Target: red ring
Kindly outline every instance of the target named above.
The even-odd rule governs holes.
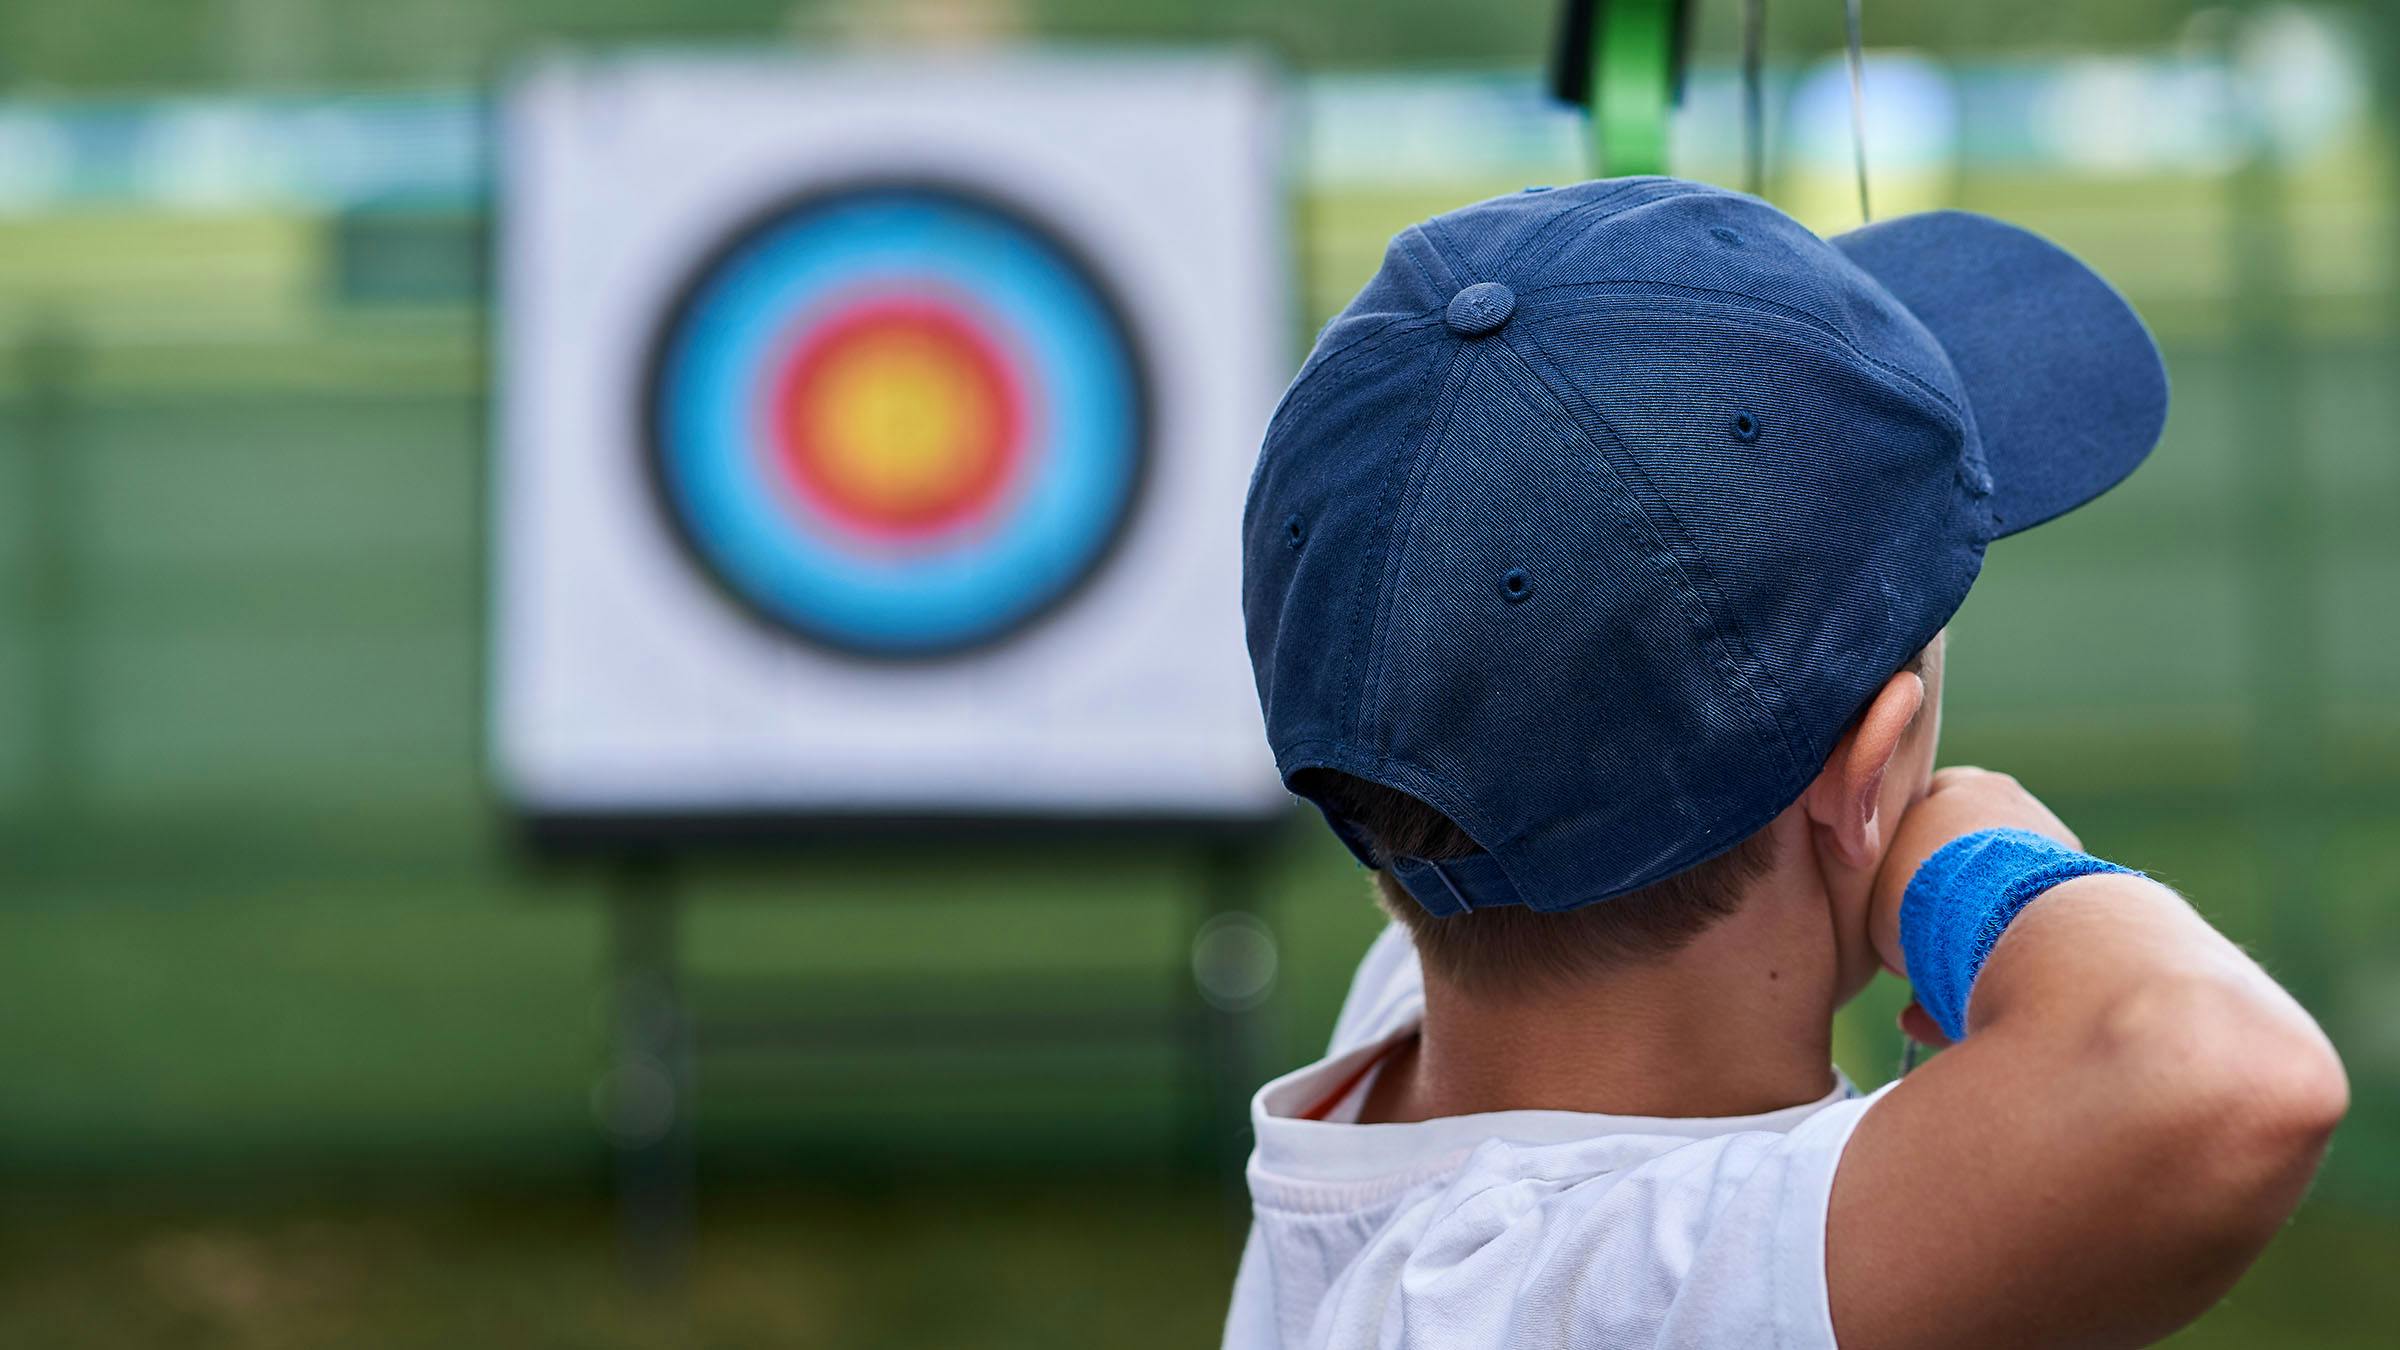
[[[987,514],[1013,478],[1023,451],[1025,400],[1012,361],[983,324],[945,300],[918,295],[877,296],[849,306],[804,331],[773,381],[769,419],[775,460],[806,501],[830,521],[861,534],[889,542],[912,542],[946,533]],[[919,337],[959,358],[977,402],[994,412],[965,445],[972,473],[953,490],[916,503],[864,501],[829,474],[826,462],[833,449],[819,442],[809,412],[823,397],[821,386],[829,366],[855,341],[894,334]]]

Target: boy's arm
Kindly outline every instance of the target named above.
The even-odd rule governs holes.
[[[2205,1311],[2244,1271],[2298,1203],[2348,1099],[2341,1063],[2311,1018],[2252,961],[2163,885],[2123,873],[2070,879],[2029,903],[2006,930],[1973,988],[1966,1040],[1919,1069],[1864,1115],[1839,1164],[1828,1217],[1827,1270],[1834,1329],[1844,1350],[2026,1346],[2130,1347],[2150,1344]],[[1989,827],[2027,828],[2073,845],[2075,837],[2012,779],[1975,770],[1948,770],[1899,825],[1869,920],[1878,952],[1898,967],[1898,900],[1916,866],[1948,840]]]

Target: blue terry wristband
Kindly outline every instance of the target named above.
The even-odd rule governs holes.
[[[1966,1037],[1965,1016],[1972,987],[1995,943],[2022,908],[2038,895],[2072,878],[2097,873],[2129,873],[2127,869],[2066,847],[2040,835],[2018,829],[1989,829],[1953,839],[1920,865],[1905,889],[1900,912],[1900,942],[1916,1000],[1953,1042]]]

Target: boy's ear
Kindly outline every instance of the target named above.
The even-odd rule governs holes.
[[[1822,846],[1850,868],[1867,869],[1879,862],[1890,823],[1882,818],[1882,788],[1890,765],[1925,700],[1926,687],[1920,675],[1905,670],[1890,677],[1854,725],[1836,745],[1823,768],[1801,800]]]

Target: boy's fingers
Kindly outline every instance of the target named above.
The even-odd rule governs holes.
[[[1903,1033],[1914,1041],[1933,1049],[1945,1048],[1951,1043],[1928,1013],[1918,1003],[1912,1002],[1900,1014],[1898,1022]]]
[[[2048,807],[2008,775],[1966,766],[1954,766],[1935,773],[1929,791],[1900,816],[1875,880],[1869,915],[1869,933],[1886,965],[1904,969],[1898,939],[1898,913],[1908,882],[1925,859],[1956,838],[1990,828],[2021,828],[2080,850],[2080,841]]]

